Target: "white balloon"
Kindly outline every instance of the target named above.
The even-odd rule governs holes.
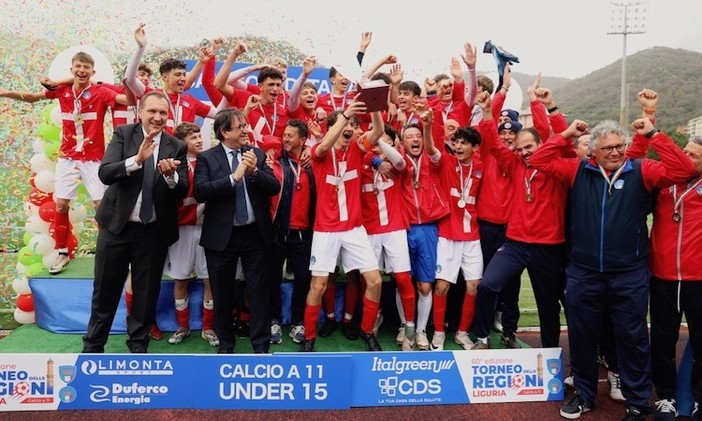
[[[12,285],[13,290],[19,295],[30,294],[32,293],[26,276],[21,275],[14,278]]]
[[[56,162],[52,161],[42,153],[38,153],[33,155],[29,162],[30,163],[31,171],[35,173],[39,173],[46,170],[55,171]]]
[[[57,105],[51,110],[50,115],[51,123],[56,126],[61,127],[62,127],[62,113],[60,108],[61,107]],[[58,102],[58,100],[55,101]]]
[[[35,323],[36,320],[34,311],[30,312],[23,311],[18,308],[16,308],[14,312],[14,318],[18,323],[23,324],[31,324]]]
[[[78,222],[72,223],[72,230],[74,235],[77,236],[85,229],[85,226],[83,222],[81,221],[82,222]]]
[[[49,234],[50,224],[44,221],[37,215],[32,215],[25,224],[25,230],[37,234]]]
[[[44,254],[42,261],[43,264],[47,270],[51,267],[58,256],[58,250],[53,249],[55,250],[51,250]]]
[[[26,202],[25,201],[24,206],[25,215],[29,217],[34,216],[38,216],[39,207],[30,202]]]
[[[40,191],[48,193],[53,193],[55,189],[55,175],[54,171],[48,170],[44,170],[39,172],[38,172],[34,179],[35,185]]]
[[[32,145],[33,151],[37,154],[43,154],[44,152],[45,147],[45,143],[40,139],[35,139]]]
[[[93,58],[95,63],[94,67],[95,73],[93,79],[110,83],[114,83],[114,73],[111,64],[104,54],[94,47],[85,45],[79,45],[67,49],[58,54],[53,60],[48,71],[48,77],[53,80],[58,80],[72,77],[71,71],[72,63],[72,57],[78,52],[84,52],[89,54]]]
[[[37,234],[31,238],[28,245],[30,249],[34,254],[39,255],[43,255],[47,253],[55,248],[55,240],[50,236],[46,234]]]
[[[21,263],[18,262],[16,265],[16,272],[21,275],[23,276],[26,272],[27,267]],[[13,288],[14,286],[14,281],[13,283]]]
[[[87,212],[86,208],[83,204],[73,201],[71,204],[69,214],[69,219],[72,224],[78,223],[83,221],[87,216]]]

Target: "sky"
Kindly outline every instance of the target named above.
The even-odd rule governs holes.
[[[523,73],[578,78],[620,59],[623,51],[623,35],[608,35],[615,9],[624,10],[605,0],[503,0],[499,2],[434,0],[417,7],[414,2],[387,0],[357,0],[341,2],[322,0],[258,0],[245,2],[238,0],[195,1],[171,0],[121,0],[117,2],[100,0],[36,1],[0,0],[0,26],[3,31],[52,39],[65,45],[93,45],[108,55],[134,50],[133,30],[139,22],[146,21],[149,46],[189,45],[218,36],[257,35],[290,42],[307,54],[315,55],[321,65],[342,64],[354,58],[362,31],[373,31],[373,40],[364,63],[373,63],[386,54],[396,54],[408,79],[420,80],[440,72],[447,72],[451,57],[460,57],[465,41],[478,46],[478,71],[494,71],[494,59],[481,51],[485,41],[490,40],[521,58],[512,69]],[[650,0],[641,4],[645,9],[646,33],[626,37],[628,55],[655,46],[665,46],[702,52],[702,0]]]

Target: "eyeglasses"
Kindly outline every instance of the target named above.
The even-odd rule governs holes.
[[[607,155],[611,154],[615,149],[618,152],[622,152],[626,148],[626,144],[622,143],[614,145],[611,145],[597,148],[606,154]]]
[[[233,129],[237,129],[242,131],[248,128],[248,123],[243,123],[236,126],[233,126],[232,130]]]

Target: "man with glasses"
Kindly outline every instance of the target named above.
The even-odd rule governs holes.
[[[278,193],[280,185],[269,166],[265,164],[265,154],[261,149],[248,146],[249,127],[244,114],[240,110],[226,109],[218,113],[214,122],[214,133],[221,144],[198,155],[194,178],[194,197],[200,203],[206,203],[200,243],[204,248],[214,301],[214,330],[220,340],[218,353],[233,353],[235,342],[233,326],[234,289],[237,261],[241,259],[251,311],[250,339],[255,353],[268,353],[271,336],[269,298],[266,275],[269,266],[272,231],[270,208],[270,197]]]
[[[551,138],[531,157],[530,164],[545,175],[567,182],[571,187],[569,198],[569,228],[572,245],[566,276],[565,301],[571,353],[571,365],[576,391],[559,412],[562,417],[573,420],[593,408],[598,383],[597,340],[604,313],[608,310],[616,341],[622,387],[626,407],[625,420],[642,420],[652,411],[648,401],[651,394],[651,361],[646,318],[649,292],[648,245],[647,217],[653,206],[653,190],[689,180],[695,173],[693,164],[673,142],[645,117],[634,122],[632,126],[637,135],[650,139],[650,145],[659,155],[662,161],[629,159],[625,154],[629,139],[626,131],[613,121],[603,121],[590,132],[589,148],[591,159],[560,158],[562,148],[570,142],[569,138],[588,133],[587,123],[576,120],[562,133]]]

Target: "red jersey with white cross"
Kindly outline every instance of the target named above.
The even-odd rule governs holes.
[[[394,177],[385,179],[379,172],[370,165],[364,165],[361,177],[362,185],[362,196],[363,204],[362,208],[363,222],[368,234],[378,234],[409,229],[409,225],[406,207],[401,194],[401,179],[406,171],[392,170]]]
[[[439,236],[453,241],[469,241],[480,240],[477,220],[477,209],[476,202],[482,177],[482,163],[474,158],[469,165],[459,164],[458,159],[453,155],[446,153],[442,153],[440,164],[440,179],[443,190],[447,193],[450,212],[448,217],[442,219],[438,221]]]
[[[178,225],[202,225],[204,209],[205,203],[197,203],[194,197],[194,171],[196,163],[196,157],[188,157],[188,190],[185,196],[181,201],[178,207]]]
[[[314,231],[331,232],[347,231],[362,225],[361,198],[361,171],[363,163],[363,152],[357,143],[352,142],[344,152],[333,147],[321,158],[316,158],[316,150],[319,144],[313,146],[311,151],[313,171],[315,178],[317,193],[317,202],[314,227]]]
[[[137,105],[128,105],[116,104],[111,108],[112,112],[112,116],[113,128],[126,124],[132,124],[138,121]],[[103,82],[99,85],[113,91],[117,94],[125,94],[125,88],[121,85],[115,85]]]
[[[56,90],[45,92],[45,96],[50,99],[58,99],[62,115],[62,139],[59,156],[65,158],[82,161],[101,161],[104,155],[105,148],[104,131],[104,118],[108,107],[112,107],[116,104],[115,99],[117,93],[98,85],[92,85],[81,91],[76,91],[72,85],[59,85]]]
[[[167,93],[170,102],[169,107],[169,113],[167,123],[165,129],[167,133],[172,135],[175,127],[184,122],[194,123],[197,115],[205,119],[211,110],[211,106],[203,103],[191,95],[187,94]],[[145,93],[156,90],[147,86]]]
[[[264,105],[260,103],[249,112],[247,120],[251,128],[250,135],[252,135],[256,144],[260,144],[264,135],[273,135],[282,138],[285,126],[289,118],[287,108],[280,106],[277,102],[270,105]]]

